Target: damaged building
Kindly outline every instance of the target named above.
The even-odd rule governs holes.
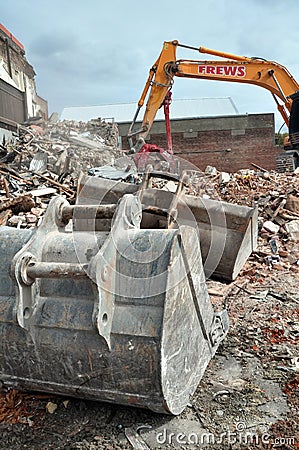
[[[48,114],[47,102],[36,93],[35,72],[32,66],[26,59],[24,46],[14,35],[0,23],[0,137],[5,135],[9,138],[11,134],[16,128],[16,123],[22,123],[31,118],[39,116],[47,120]]]

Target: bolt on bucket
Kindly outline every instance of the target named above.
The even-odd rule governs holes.
[[[198,234],[194,227],[187,225],[173,226],[174,217],[169,214],[167,228],[141,228],[140,223],[145,220],[142,199],[139,195],[126,194],[121,197],[117,205],[99,202],[72,206],[62,197],[56,197],[51,200],[42,223],[34,232],[0,226],[0,328],[1,334],[0,357],[0,380],[4,385],[29,390],[41,391],[146,408],[160,413],[179,414],[189,402],[208,364],[228,331],[228,319],[226,311],[214,312],[206,288]],[[154,206],[154,212],[163,217],[163,211]]]

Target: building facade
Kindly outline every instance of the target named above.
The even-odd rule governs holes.
[[[36,94],[35,73],[33,68],[28,62],[25,56],[25,49],[21,42],[16,39],[4,26],[0,24],[0,127],[3,129],[9,129],[14,127],[17,123],[21,123],[33,117],[37,116],[47,118],[48,114],[47,102]]]

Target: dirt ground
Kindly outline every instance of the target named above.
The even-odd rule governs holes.
[[[268,449],[272,448],[291,449],[299,448],[298,361],[299,307],[298,272],[265,269],[262,277],[257,274],[248,276],[246,267],[235,283],[230,284],[208,281],[210,295],[215,308],[226,306],[230,317],[230,331],[210,364],[190,404],[180,416],[173,417],[133,408],[67,398],[3,390],[0,399],[1,423],[0,449],[7,449],[108,449],[162,449],[171,448],[192,449],[199,448],[226,449]]]
[[[2,389],[0,393],[0,449],[14,450],[73,449],[91,450],[96,449],[166,449],[170,448],[187,449],[209,448],[213,450],[230,449],[299,449],[299,353],[298,349],[299,327],[299,244],[289,241],[286,230],[274,239],[279,248],[278,254],[280,259],[277,263],[271,254],[272,234],[260,228],[259,247],[249,259],[235,282],[228,284],[208,280],[208,288],[215,310],[227,308],[230,320],[230,329],[206,371],[195,394],[182,414],[176,417],[156,414],[152,412],[133,408],[56,396]],[[244,205],[260,197],[261,227],[265,219],[279,218],[281,225],[290,216],[277,217],[286,193],[297,195],[298,176],[279,178],[277,174],[249,175],[240,174],[226,187],[219,189],[223,199],[228,201],[238,193],[237,200]],[[205,189],[210,186],[204,181]],[[274,182],[275,190],[271,188]]]

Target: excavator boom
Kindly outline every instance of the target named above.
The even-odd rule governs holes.
[[[138,104],[138,111],[134,118],[128,133],[129,142],[133,151],[137,152],[141,149],[150,130],[158,110],[164,102],[167,93],[171,88],[175,77],[193,78],[253,84],[266,89],[270,91],[287,126],[291,127],[290,132],[292,136],[295,144],[298,140],[293,138],[299,131],[299,118],[291,117],[293,101],[298,99],[299,84],[284,66],[276,62],[264,60],[263,58],[240,56],[203,47],[192,47],[180,44],[176,41],[171,42],[164,42],[159,58],[150,70],[150,74]],[[226,59],[214,60],[176,59],[177,46]],[[148,94],[148,99],[141,127],[138,131],[133,131],[139,110],[143,105]],[[133,145],[132,137],[136,137]]]

